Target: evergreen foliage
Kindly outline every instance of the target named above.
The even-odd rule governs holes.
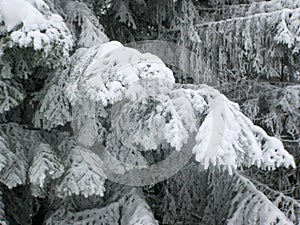
[[[300,126],[299,122],[300,98],[299,77],[300,5],[298,1],[212,0],[207,1],[187,0],[101,0],[70,1],[56,0],[0,0],[0,224],[119,224],[123,225],[192,224],[300,224],[300,191],[299,156]],[[183,152],[188,144],[192,145],[191,150],[192,157],[180,172],[164,181],[143,187],[129,187],[109,181],[110,167],[121,176],[137,167],[144,168],[164,159],[174,152]],[[162,59],[152,54],[126,47],[120,43],[150,39],[165,40],[184,46],[193,54],[187,54],[177,48],[179,68],[169,69]],[[192,77],[194,84],[174,83],[185,76]],[[217,80],[217,86],[211,87],[201,83]],[[104,153],[109,153],[116,160],[109,161]],[[179,164],[179,160],[171,163]]]

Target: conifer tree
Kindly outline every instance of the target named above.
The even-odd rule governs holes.
[[[71,1],[55,0],[0,0],[0,220],[1,224],[150,224],[300,224],[299,171],[295,169],[299,161],[299,83],[299,3],[295,1],[214,0],[206,1],[178,0]],[[165,64],[163,58],[125,46],[127,42],[151,39],[174,42],[178,65]],[[215,88],[205,85],[211,80],[217,81]],[[192,77],[193,84],[185,84],[188,77]],[[274,184],[274,178],[280,173],[278,184]],[[130,43],[137,48],[142,45]],[[182,51],[181,45],[189,51]],[[240,90],[234,90],[238,83]]]

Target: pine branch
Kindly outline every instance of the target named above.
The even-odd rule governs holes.
[[[85,150],[77,146],[72,149],[66,162],[65,162],[68,166],[65,172],[56,189],[56,194],[61,198],[74,195],[78,195],[80,194],[86,197],[90,196],[95,195],[103,196],[105,189],[104,185],[105,179],[105,175],[103,171],[103,163],[101,159],[95,154],[89,150]]]
[[[101,44],[107,42],[108,42],[108,37],[105,35],[103,26],[100,24],[98,19],[94,15],[92,11],[88,8],[86,4],[82,2],[72,1],[68,1],[64,8],[66,11],[66,21],[71,29],[73,34],[77,39],[77,47],[91,47],[97,44]],[[78,34],[78,27],[82,28]]]
[[[222,223],[233,224],[259,224],[263,225],[280,224],[293,224],[293,222],[288,219],[263,193],[259,191],[251,181],[238,172],[235,172],[233,176],[227,176],[229,174],[214,170],[211,174],[210,181],[212,202],[207,206],[206,215],[203,222],[207,224],[218,224]],[[219,212],[217,216],[213,213]]]
[[[56,67],[66,62],[65,58],[69,55],[73,42],[68,30],[62,19],[59,15],[51,13],[48,6],[41,0],[39,1],[33,1],[29,2],[24,0],[18,0],[13,2],[7,1],[0,2],[0,13],[3,17],[4,25],[1,25],[0,35],[7,38],[0,38],[1,46],[8,52],[20,49],[31,49],[37,54],[32,62],[40,66]],[[33,57],[32,53],[27,56]],[[27,54],[25,50],[23,54]]]
[[[3,225],[9,225],[8,221],[6,220],[5,213],[5,206],[3,202],[3,196],[2,198],[3,194],[3,193],[0,189],[0,224]]]
[[[24,97],[22,90],[22,88],[20,92],[20,89],[16,84],[15,82],[11,82],[7,80],[0,80],[0,114],[4,113],[4,112],[8,111],[17,106],[23,101]],[[2,78],[2,72],[0,75],[1,75]]]
[[[107,202],[107,205],[101,208],[90,209],[78,212],[67,211],[65,207],[57,210],[54,214],[50,215],[46,221],[46,224],[52,225],[67,224],[79,224],[83,225],[92,224],[109,224],[132,225],[136,224],[149,225],[157,225],[158,223],[154,218],[149,206],[144,199],[142,194],[138,190],[134,188],[128,190],[127,188],[123,188],[121,192],[115,194],[120,197],[114,200],[113,195],[111,198],[114,202]]]
[[[250,178],[246,178],[249,179],[255,185],[258,190],[259,190],[266,195],[271,202],[285,214],[287,218],[291,220],[294,224],[300,224],[300,202],[293,198],[285,195],[282,192],[276,191],[272,189],[266,185],[256,180]]]
[[[57,157],[48,144],[39,144],[35,151],[36,153],[33,159],[31,167],[29,169],[29,179],[32,185],[38,187],[44,191],[45,187],[49,181],[50,180],[56,179],[60,177],[63,173],[64,169],[63,165],[59,161]],[[34,196],[38,196],[40,194],[38,193],[33,193]]]
[[[229,19],[235,17],[243,17],[260,13],[271,13],[275,11],[287,8],[292,9],[298,8],[300,6],[297,1],[275,0],[270,1],[256,1],[242,4],[224,5],[208,8],[198,6],[197,9],[204,17],[203,21],[212,20],[217,21]]]
[[[4,184],[10,189],[19,185],[25,185],[27,181],[27,174],[29,166],[29,163],[32,159],[33,155],[32,151],[41,140],[41,133],[36,131],[27,129],[23,126],[13,123],[9,123],[5,124],[0,124],[0,149],[1,147],[0,156],[0,181]]]
[[[0,182],[6,185],[10,189],[17,186],[17,185],[21,185],[26,183],[26,170],[27,164],[25,160],[23,160],[22,154],[23,152],[16,151],[14,154],[10,148],[13,146],[10,146],[8,141],[8,137],[3,134],[0,140],[1,148],[0,157],[1,161],[0,176]]]
[[[279,15],[291,13],[289,14],[297,13],[295,14],[299,13],[300,9],[299,8],[293,9],[289,9],[285,8],[283,9],[282,9],[270,12],[257,13],[253,15],[246,16],[240,17],[234,17],[234,18],[217,21],[214,21],[206,23],[199,24],[195,25],[196,28],[207,27],[219,25],[225,23],[232,23],[236,21],[240,22],[241,21],[250,21],[251,19],[264,18],[272,17],[273,18],[278,18],[279,16]]]

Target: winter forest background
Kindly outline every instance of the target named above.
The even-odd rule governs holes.
[[[0,0],[0,224],[84,224],[129,225],[133,224],[206,225],[232,224],[237,225],[300,224],[300,138],[300,84],[300,1],[296,0],[104,0]],[[103,151],[109,153],[126,166],[116,166],[120,175],[136,166],[143,168],[167,158],[173,152],[181,152],[188,148],[192,155],[179,172],[165,180],[153,184],[133,186],[111,181],[106,170],[114,162],[103,159]],[[167,42],[173,52],[172,61],[159,54]],[[151,50],[160,57],[143,53]]]

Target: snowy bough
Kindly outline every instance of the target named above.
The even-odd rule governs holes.
[[[158,224],[150,208],[140,187],[127,187],[119,184],[136,186],[153,185],[162,180],[161,173],[167,179],[187,164],[197,162],[200,169],[207,171],[207,187],[211,200],[203,212],[202,224],[292,224],[299,221],[299,203],[283,195],[268,199],[264,192],[264,186],[253,182],[239,171],[254,165],[262,169],[271,170],[281,166],[288,167],[296,167],[293,158],[285,149],[278,139],[268,136],[264,130],[254,124],[240,111],[239,106],[229,100],[215,89],[206,85],[186,85],[176,84],[172,71],[157,57],[149,53],[143,54],[134,49],[125,47],[120,43],[115,41],[108,42],[100,24],[88,12],[88,6],[80,13],[77,6],[84,3],[75,2],[61,5],[77,8],[77,18],[67,17],[68,26],[73,33],[77,25],[93,31],[92,38],[86,34],[72,35],[60,16],[51,12],[47,4],[40,0],[31,1],[19,0],[0,0],[1,38],[1,59],[0,66],[1,72],[0,113],[8,112],[23,101],[25,91],[18,87],[19,79],[30,80],[34,70],[39,67],[44,67],[53,72],[46,79],[42,89],[36,92],[32,101],[37,101],[38,105],[33,117],[34,128],[13,123],[1,123],[0,142],[0,180],[2,184],[0,191],[0,221],[7,225],[9,220],[21,224],[25,216],[20,216],[9,211],[9,206],[19,200],[2,194],[9,193],[19,186],[28,187],[33,202],[37,202],[36,198],[44,199],[51,204],[44,220],[44,224]],[[179,154],[164,164],[159,164],[149,156],[151,151],[156,152],[160,151]],[[70,57],[69,52],[73,44],[78,47]],[[144,172],[156,164],[161,165],[150,170],[153,174]],[[15,11],[16,5],[25,10],[19,13]],[[166,211],[164,222],[171,221]],[[292,207],[279,208],[284,202]],[[222,210],[223,203],[227,208]],[[186,189],[185,195],[190,195]],[[72,130],[67,127],[71,124]]]
[[[136,50],[125,47],[117,42],[110,42],[93,48],[96,54],[93,58],[89,57],[91,50],[80,58],[92,58],[83,72],[72,71],[70,80],[74,80],[66,89],[66,94],[74,108],[73,116],[78,116],[73,120],[79,144],[91,148],[98,138],[108,146],[112,145],[111,133],[124,147],[133,151],[145,151],[158,149],[162,144],[167,144],[176,151],[181,151],[189,136],[195,134],[196,145],[192,148],[196,159],[206,170],[210,165],[225,170],[232,174],[232,171],[243,166],[249,167],[255,165],[264,169],[274,169],[279,166],[290,166],[295,167],[292,156],[287,153],[279,140],[269,136],[260,128],[256,126],[240,112],[238,105],[230,101],[216,90],[205,85],[183,85],[175,84],[172,71],[167,68],[159,58],[150,54],[142,54]],[[110,123],[109,129],[102,123]],[[96,120],[101,116],[101,121]],[[105,137],[110,137],[109,141]]]

